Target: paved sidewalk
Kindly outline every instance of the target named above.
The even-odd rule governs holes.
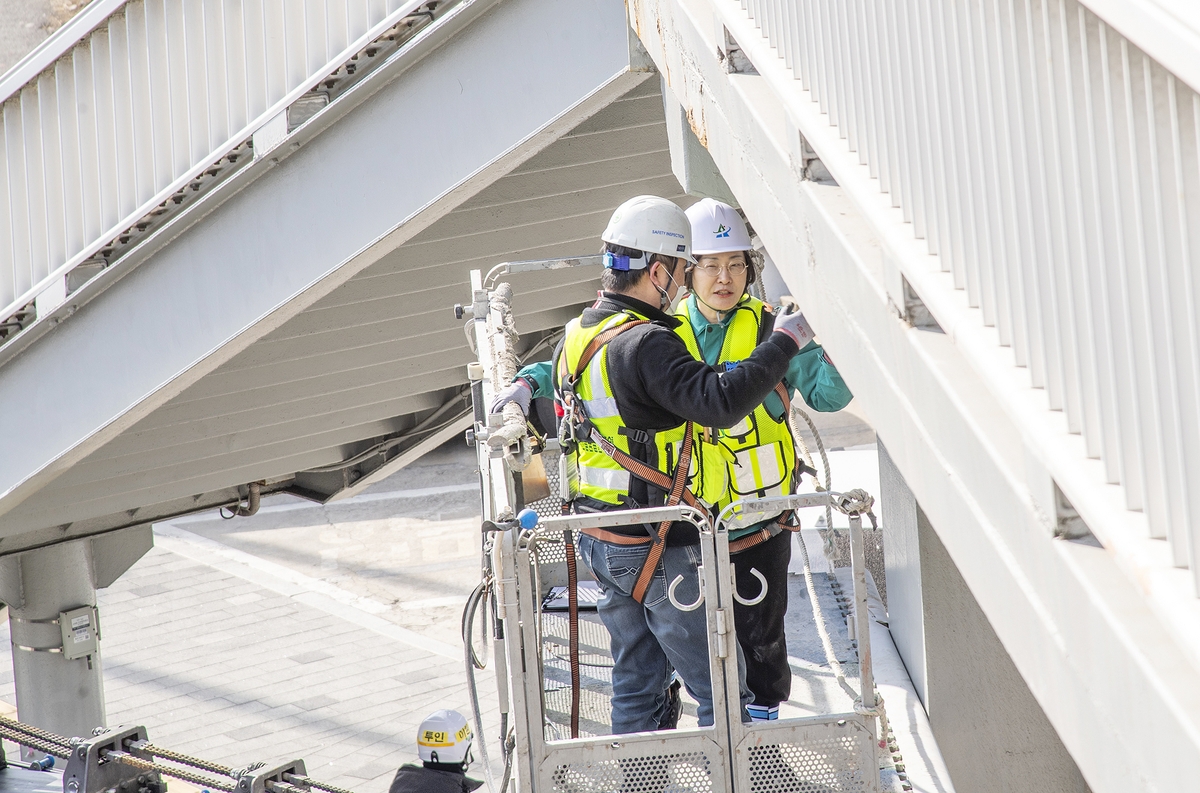
[[[471,474],[457,448],[428,457],[356,501],[324,507],[279,498],[266,501],[261,515],[227,522],[216,517],[156,527],[156,547],[99,597],[109,724],[143,723],[156,744],[234,766],[304,757],[313,777],[363,793],[385,791],[398,765],[414,760],[416,726],[430,712],[443,706],[470,713],[458,625],[463,602],[478,579],[478,492],[453,481]],[[494,745],[499,716],[491,670],[479,674],[480,698],[490,745]],[[0,697],[14,702],[7,622],[0,634]],[[393,494],[402,489],[418,491],[418,497]]]

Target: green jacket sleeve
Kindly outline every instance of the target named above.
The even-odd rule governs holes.
[[[792,358],[785,380],[792,395],[799,393],[809,407],[819,412],[834,412],[842,409],[850,402],[853,396],[835,367],[826,357],[823,348],[812,342]]]
[[[534,387],[533,398],[553,398],[554,394],[552,377],[553,365],[552,361],[543,361],[527,365],[517,372],[517,377],[525,380]]]

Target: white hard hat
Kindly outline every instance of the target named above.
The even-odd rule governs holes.
[[[470,752],[473,736],[470,726],[464,716],[457,711],[443,709],[430,714],[421,724],[418,730],[418,753],[421,761],[448,764],[465,764],[470,762]]]
[[[751,250],[752,246],[745,222],[732,206],[710,198],[705,198],[688,208],[686,215],[690,222],[693,254],[698,255],[734,252]]]
[[[655,253],[673,257],[681,257],[694,264],[691,252],[691,225],[684,211],[670,200],[654,196],[644,195],[627,200],[616,209],[602,235],[603,242],[638,250],[651,254]],[[640,269],[647,267],[648,259],[629,259],[627,268]]]

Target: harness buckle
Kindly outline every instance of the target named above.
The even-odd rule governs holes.
[[[651,440],[650,434],[644,430],[622,426],[617,429],[618,433],[628,437],[630,440],[643,445],[648,445]]]

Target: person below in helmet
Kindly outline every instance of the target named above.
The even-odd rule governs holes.
[[[418,752],[422,765],[407,764],[398,769],[388,793],[468,793],[480,787],[483,782],[466,777],[466,771],[473,760],[471,749],[473,734],[464,716],[455,710],[438,710],[427,717],[420,725],[417,736]]]
[[[595,433],[577,437],[574,452],[580,474],[575,509],[581,512],[657,506],[666,502],[691,425],[725,427],[743,421],[783,378],[793,356],[813,338],[801,314],[782,318],[734,370],[720,374],[691,353],[676,331],[682,320],[674,316],[691,253],[691,225],[682,209],[661,197],[639,196],[618,207],[602,237],[606,247],[599,300],[568,326],[551,378],[560,401],[581,413]],[[669,603],[667,584],[682,576],[675,596],[682,603],[698,599],[699,535],[691,523],[671,524],[663,538],[659,525],[584,530],[578,551],[605,592],[597,609],[611,636],[613,671],[612,725],[614,734],[650,730],[665,725],[671,706],[667,691],[674,669],[698,704],[699,724],[710,725],[714,719],[708,652],[708,628],[704,609],[682,612]],[[512,400],[527,410],[534,387],[519,379],[492,406],[493,412]],[[724,463],[718,488],[709,493],[700,477],[692,477],[685,500],[712,502],[724,494]]]
[[[693,354],[721,372],[733,368],[770,331],[775,318],[768,306],[746,292],[756,275],[750,239],[745,223],[734,208],[707,197],[686,210],[692,227],[695,265],[689,266],[685,280],[690,292],[677,313],[684,321],[677,330]],[[755,699],[748,709],[753,720],[777,719],[779,704],[789,698],[792,676],[786,647],[784,618],[787,607],[787,571],[791,556],[790,515],[783,515],[729,532],[731,559],[736,567],[738,591],[743,598],[753,600],[764,585],[753,573],[762,573],[766,588],[765,597],[753,606],[734,601],[735,629],[747,663],[747,684]],[[728,476],[729,492],[713,506],[716,513],[738,499],[794,494],[800,476],[784,398],[776,391],[739,424],[714,430],[719,443],[732,454]],[[811,409],[824,412],[841,410],[853,396],[823,349],[814,340],[794,355],[783,379],[790,400],[799,394]]]

